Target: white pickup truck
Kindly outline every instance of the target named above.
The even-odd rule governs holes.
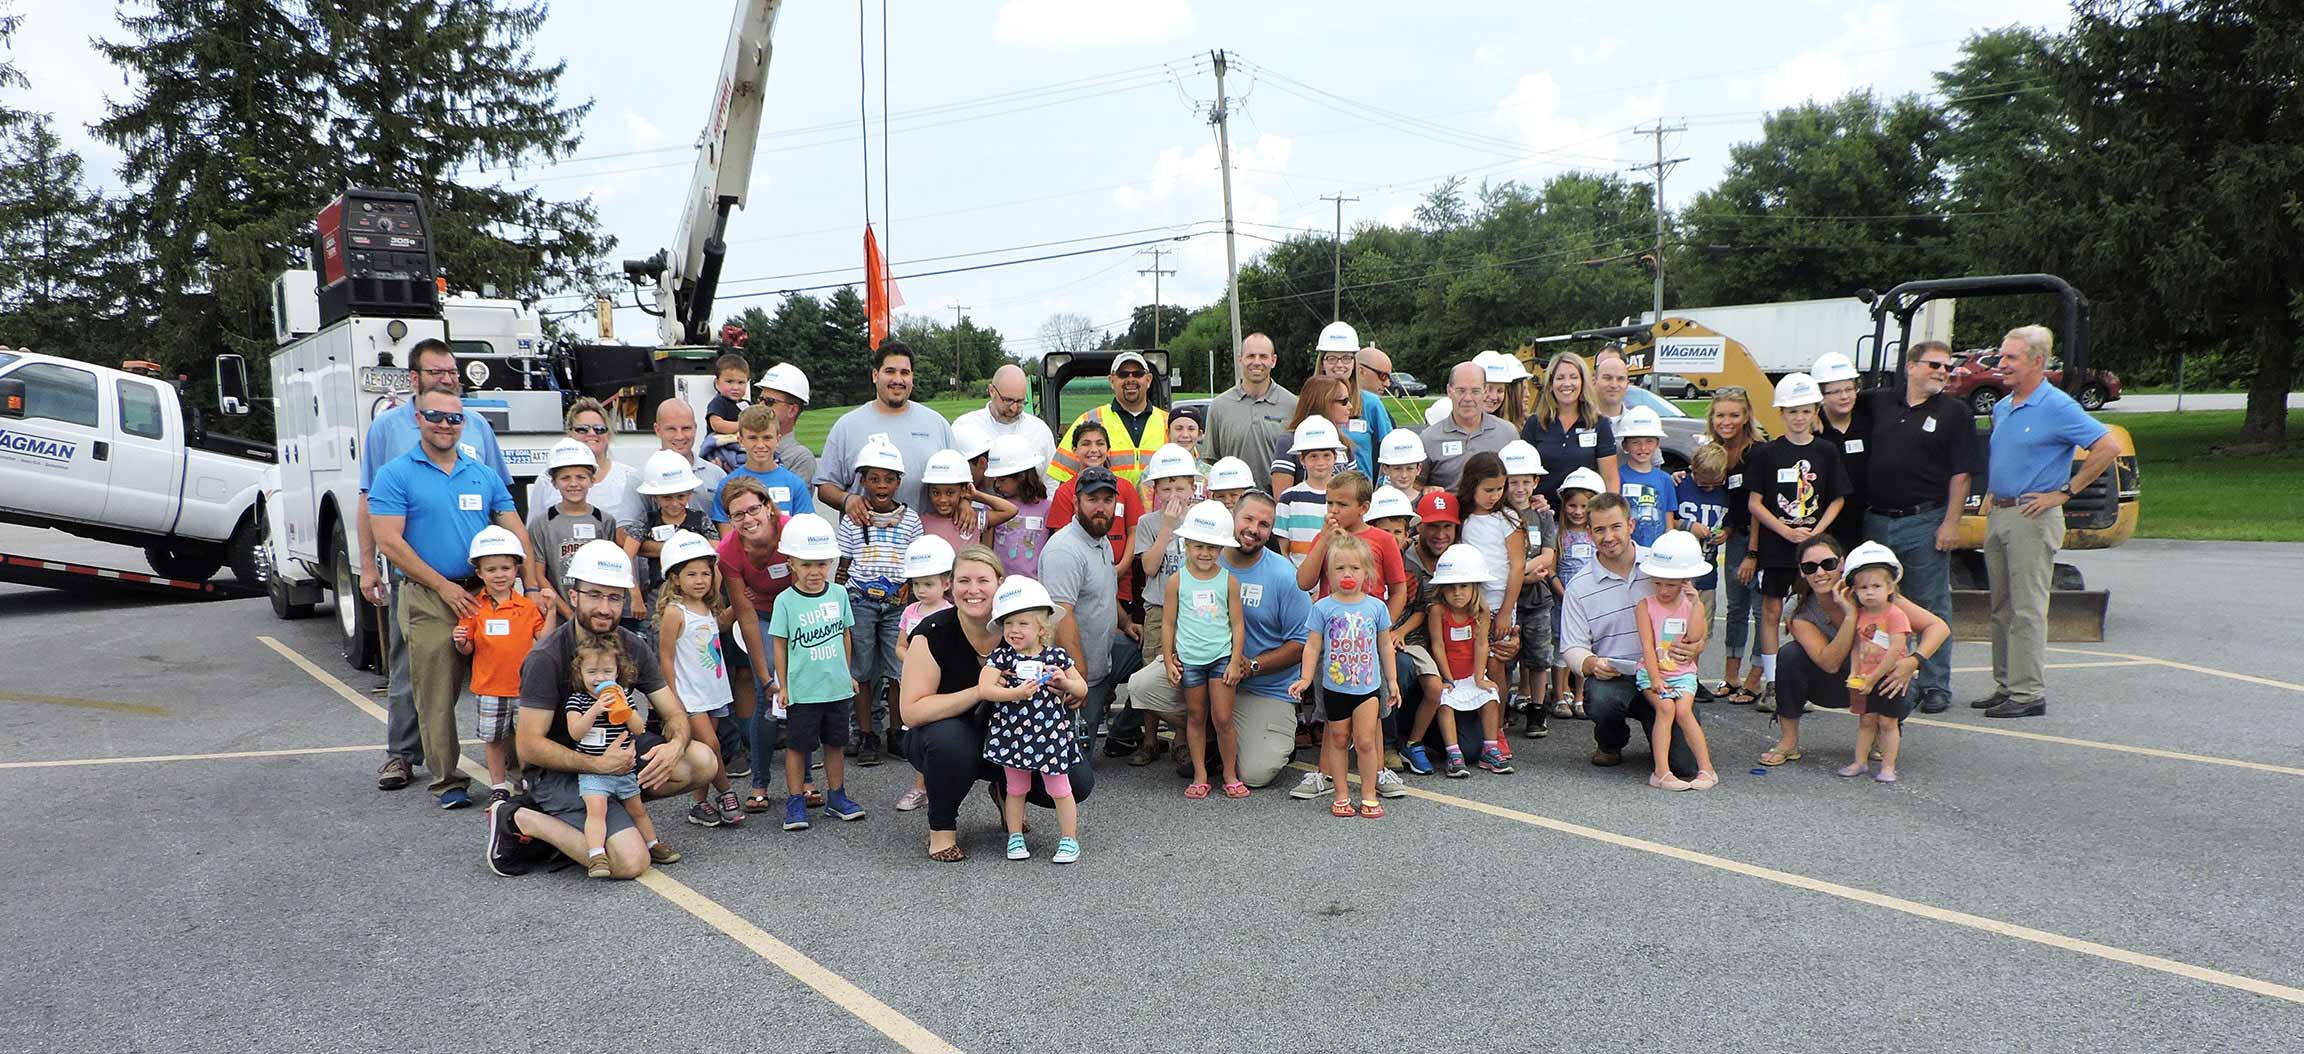
[[[202,582],[227,565],[242,584],[260,588],[264,574],[259,501],[262,479],[276,456],[265,444],[207,433],[189,413],[176,388],[159,377],[21,350],[0,348],[0,522],[55,529],[91,539],[143,548],[154,572],[168,578]]]

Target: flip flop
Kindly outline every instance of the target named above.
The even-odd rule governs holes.
[[[1240,799],[1249,797],[1251,793],[1250,789],[1243,781],[1232,781],[1223,785],[1222,789],[1227,798]]]
[[[1867,762],[1853,762],[1836,770],[1838,775],[1845,778],[1865,775],[1870,770]]]
[[[1358,814],[1350,800],[1336,800],[1331,803],[1331,815],[1340,818],[1352,818]]]
[[[1788,752],[1778,749],[1772,748],[1763,753],[1758,760],[1761,765],[1767,767],[1777,767],[1792,761],[1800,760],[1804,755],[1800,750],[1793,750]]]
[[[741,810],[746,813],[759,813],[768,811],[771,807],[770,799],[765,795],[754,793],[745,800]]]
[[[1732,705],[1747,706],[1755,704],[1760,697],[1758,693],[1740,685],[1725,695],[1725,701]]]
[[[1196,782],[1188,785],[1184,791],[1184,795],[1187,799],[1198,800],[1207,798],[1210,793],[1210,784],[1203,782]]]
[[[1877,782],[1891,784],[1898,782],[1898,778],[1895,773],[1888,771],[1884,771],[1877,774],[1873,777]]]
[[[1384,810],[1380,802],[1374,799],[1368,799],[1361,803],[1358,810],[1358,815],[1363,818],[1381,818],[1384,814]]]

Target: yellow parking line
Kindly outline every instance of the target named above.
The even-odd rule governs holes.
[[[2101,657],[2123,659],[2145,664],[2157,665],[2205,675],[2291,691],[2304,693],[2304,684],[2261,677],[2155,657],[2113,652],[2055,646],[2051,646],[2050,650]]]
[[[170,711],[158,706],[82,698],[39,695],[0,691],[0,702],[8,702],[41,705],[51,705],[158,716],[167,716]]]
[[[2229,758],[2090,740],[1921,717],[1910,717],[1904,723],[1951,729],[1981,734],[1994,735],[2079,747],[2297,776],[2304,776],[2304,769]],[[1818,713],[1850,717],[1855,716],[1843,710],[1821,708],[1809,711],[1810,717]]]
[[[640,884],[749,949],[841,1007],[912,1054],[959,1054],[959,1049],[813,959],[746,920],[729,909],[653,867],[641,875]],[[273,638],[261,635],[258,639],[335,692],[380,720],[385,720],[385,711],[291,648]]]
[[[344,746],[166,755],[106,757],[0,763],[0,770],[155,763],[276,757],[377,751],[382,748],[375,744]],[[480,740],[465,740],[464,745],[477,745]]]
[[[2101,958],[2106,960],[2304,1005],[2304,989],[2156,956],[1868,890],[1752,864],[1505,807],[1411,787],[1406,788],[1408,795],[1556,832],[1882,908],[1922,918]],[[1293,767],[1311,770],[1299,762]]]
[[[2071,669],[2121,667],[2158,664],[2150,660],[2138,659],[2126,659],[2117,661],[2103,661],[2056,663],[2045,664],[2045,669]],[[1950,673],[1990,673],[1992,668],[1988,666],[1951,668]]]

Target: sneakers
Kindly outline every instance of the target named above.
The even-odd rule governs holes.
[[[453,787],[441,793],[437,799],[440,807],[444,810],[452,810],[466,808],[472,803],[467,791],[461,787]]]
[[[1496,774],[1509,774],[1515,771],[1509,760],[1496,747],[1485,748],[1476,763],[1480,769]]]
[[[722,792],[717,805],[726,825],[735,826],[743,823],[744,813],[740,801],[733,791]]]
[[[488,808],[490,828],[486,844],[486,856],[490,870],[501,877],[515,877],[527,873],[530,866],[526,849],[530,839],[519,831],[513,819],[518,808],[507,801],[491,803]]]
[[[687,814],[687,821],[692,824],[704,827],[717,827],[726,822],[717,803],[707,800],[695,802]]]
[[[1300,800],[1311,800],[1331,795],[1332,783],[1328,777],[1318,772],[1306,772],[1289,793],[1289,797]]]
[[[592,854],[588,857],[587,872],[587,877],[594,879],[608,879],[612,877],[610,866],[605,851]]]
[[[1508,737],[1500,734],[1495,751],[1507,762],[1513,761],[1513,754],[1509,745]]]
[[[1069,864],[1077,861],[1082,853],[1078,840],[1074,838],[1065,837],[1059,839],[1057,848],[1051,859],[1053,864]]]
[[[1030,852],[1026,838],[1022,833],[1012,833],[1007,836],[1006,849],[1006,858],[1013,861],[1026,860],[1030,858]]]
[[[509,801],[511,797],[511,789],[504,787],[492,787],[487,800],[492,807],[495,803]]]
[[[1383,768],[1387,770],[1395,770],[1403,767],[1403,757],[1399,751],[1391,749],[1385,749],[1383,760]]]
[[[1450,755],[1445,760],[1445,776],[1450,779],[1464,779],[1469,777],[1470,772],[1460,756]]]
[[[867,815],[865,810],[846,795],[843,788],[831,788],[826,795],[825,812],[842,820],[851,822],[863,819]]]
[[[379,790],[395,790],[404,788],[411,782],[413,775],[413,767],[409,759],[397,756],[389,756],[377,773],[377,785]]]
[[[882,760],[881,741],[878,733],[864,733],[860,738],[854,755],[857,765],[864,767],[878,766]]]
[[[1532,715],[1522,734],[1525,738],[1534,739],[1542,739],[1548,737],[1550,733],[1548,725],[1538,717]]]
[[[1761,693],[1754,705],[1755,712],[1771,714],[1777,712],[1777,703],[1776,692],[1774,683],[1764,685]]]
[[[747,748],[739,742],[725,762],[726,774],[732,779],[747,779],[752,773],[752,762]]]
[[[648,846],[651,862],[658,865],[668,864],[678,862],[683,855],[660,842]]]
[[[916,787],[907,791],[895,804],[895,809],[900,812],[914,811],[923,807],[927,802],[928,795],[924,788]]]
[[[805,830],[809,828],[808,807],[805,795],[796,794],[788,797],[785,804],[783,829],[787,831]]]
[[[1409,773],[1419,775],[1431,775],[1434,771],[1427,748],[1422,744],[1412,744],[1402,752],[1403,765]]]
[[[1379,772],[1377,780],[1377,794],[1384,798],[1400,798],[1406,796],[1407,790],[1404,780],[1390,769],[1384,769]]]

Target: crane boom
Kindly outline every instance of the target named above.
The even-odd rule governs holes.
[[[764,89],[772,58],[772,35],[781,0],[738,0],[721,70],[697,150],[695,167],[672,245],[646,260],[625,260],[623,267],[633,284],[654,287],[660,338],[666,345],[701,345],[711,343],[711,312],[726,252],[725,233],[730,211],[745,205],[764,106]]]

